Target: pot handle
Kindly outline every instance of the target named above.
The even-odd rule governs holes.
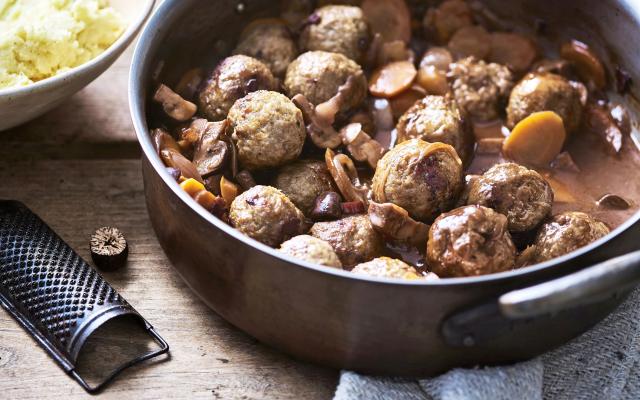
[[[544,315],[552,314],[578,306],[596,303],[632,288],[640,283],[640,250],[604,262],[563,277],[526,288],[513,291],[502,295],[499,299],[499,308],[502,315],[510,319],[534,318]]]
[[[447,345],[458,347],[480,346],[495,340],[496,336],[507,333],[513,334],[515,328],[521,325],[526,327],[529,322],[538,318],[544,318],[577,307],[602,302],[623,294],[640,283],[640,250],[598,264],[569,275],[530,287],[509,292],[499,297],[498,301],[493,300],[464,310],[459,310],[444,320],[440,330]]]

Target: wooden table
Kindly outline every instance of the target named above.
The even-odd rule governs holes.
[[[106,399],[134,398],[139,399],[181,398],[234,399],[274,398],[287,399],[330,399],[337,383],[337,372],[297,362],[267,347],[232,327],[209,309],[188,289],[169,264],[156,239],[149,222],[144,200],[139,151],[129,113],[127,99],[127,83],[131,49],[104,75],[53,112],[24,126],[0,134],[0,198],[20,200],[28,205],[85,258],[89,260],[88,245],[90,234],[98,227],[112,225],[123,230],[131,246],[128,267],[118,272],[104,274],[107,280],[154,325],[171,345],[171,360],[128,371],[99,397]],[[35,342],[4,310],[0,310],[0,399],[86,398],[90,397],[58,367]]]

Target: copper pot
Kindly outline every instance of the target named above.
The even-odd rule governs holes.
[[[435,374],[454,367],[511,362],[530,358],[562,344],[579,335],[611,312],[640,278],[640,253],[633,253],[601,265],[589,266],[639,249],[640,213],[602,240],[559,259],[536,266],[488,276],[424,282],[411,282],[363,277],[298,261],[244,236],[202,209],[173,181],[154,150],[149,134],[147,106],[154,81],[174,82],[179,73],[191,66],[215,61],[213,50],[233,44],[243,25],[252,18],[276,14],[272,1],[247,0],[242,8],[233,0],[164,0],[144,30],[133,59],[130,81],[131,112],[143,154],[143,170],[149,215],[163,249],[181,276],[206,304],[231,323],[261,341],[295,357],[331,367],[349,369],[365,373],[421,376]],[[532,26],[537,19],[546,20],[548,33],[561,39],[578,38],[595,45],[628,71],[640,71],[639,48],[630,37],[640,37],[640,10],[632,8],[631,1],[598,0],[568,1],[529,0],[506,2],[494,0],[495,9]]]

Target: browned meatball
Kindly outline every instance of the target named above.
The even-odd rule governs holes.
[[[525,232],[535,228],[551,213],[554,197],[553,190],[547,181],[535,171],[513,163],[495,165],[479,178],[470,181],[468,198],[467,203],[485,206],[493,209],[508,217],[509,231],[514,232]]]
[[[310,17],[307,25],[300,35],[299,46],[304,51],[314,51],[318,50],[339,53],[355,61],[361,60],[368,46],[370,37],[368,25],[362,11],[359,7],[340,5],[329,5],[317,9]]]
[[[549,221],[542,225],[536,237],[534,244],[535,255],[534,260],[539,263],[567,254],[587,245],[603,237],[611,231],[606,224],[582,212],[566,212],[555,216]]]
[[[413,139],[419,139],[429,142],[441,142],[453,146],[461,159],[468,160],[471,155],[473,140],[470,131],[456,102],[450,96],[427,96],[409,109],[400,119],[397,126],[398,143]]]
[[[379,203],[393,203],[407,210],[412,218],[426,222],[432,221],[436,216],[450,209],[457,199],[463,185],[462,163],[454,148],[449,145],[438,143],[433,144],[417,139],[413,139],[400,144],[386,154],[379,162],[372,182],[373,200]]]
[[[337,255],[329,243],[320,239],[307,235],[299,235],[283,243],[280,248],[280,251],[297,259],[313,263],[330,267],[341,268],[342,265]]]
[[[451,87],[458,105],[470,115],[474,121],[490,121],[499,118],[513,85],[513,75],[507,67],[493,63],[486,63],[473,57],[469,57],[452,64],[448,75],[451,82]]]
[[[292,38],[288,28],[284,25],[273,23],[264,23],[256,26],[247,33],[241,40],[234,51],[234,54],[241,54],[253,57],[261,61],[268,66],[274,75],[280,77],[284,77],[287,67],[297,56],[297,47]]]
[[[281,190],[286,195],[307,215],[311,212],[314,206],[315,199],[323,193],[335,190],[332,183],[332,178],[327,169],[326,163],[312,160],[302,160],[286,166],[281,169],[276,177],[274,186]]]
[[[257,91],[250,94],[236,102],[229,112],[228,119],[233,138],[237,146],[240,165],[245,169],[254,170],[280,166],[297,159],[302,150],[306,136],[306,131],[301,111],[285,96],[277,92],[263,91]]]
[[[533,113],[544,111],[553,111],[561,117],[568,133],[574,132],[580,125],[583,110],[580,92],[570,84],[567,79],[559,75],[549,73],[543,74],[532,74],[527,75],[516,85],[511,93],[507,110],[507,124],[511,129],[519,122]]]
[[[237,197],[230,206],[230,220],[232,225],[242,233],[267,245],[274,247],[279,245],[285,240],[303,233],[307,227],[302,212],[281,192],[273,187],[265,186],[256,186]]]
[[[399,260],[386,257],[381,257],[365,263],[359,264],[353,268],[352,272],[358,274],[376,277],[387,278],[394,278],[412,280],[423,278],[415,268]]]
[[[513,268],[516,260],[516,249],[507,227],[507,218],[491,209],[480,206],[466,206],[440,216],[431,227],[427,247],[427,261],[434,272],[441,277],[454,277],[477,276],[505,271]]]
[[[199,95],[199,111],[211,120],[216,121],[225,119],[230,109],[237,100],[256,90],[277,90],[277,82],[268,67],[260,61],[243,55],[236,55],[224,59],[214,70]]]
[[[349,94],[345,97],[349,100],[344,103],[341,111],[346,111],[358,107],[366,98],[368,92],[367,83],[360,66],[343,55],[321,51],[314,51],[302,54],[293,62],[289,65],[284,84],[287,95],[291,98],[297,94],[303,94],[312,104],[317,105],[330,99],[337,94],[339,88],[346,83],[349,77],[354,76],[361,77],[355,81]]]
[[[351,216],[337,221],[315,223],[311,229],[310,234],[331,244],[341,261],[344,267],[350,268],[356,265],[373,259],[381,255],[383,251],[383,243],[380,237],[371,224],[368,216],[364,215]]]

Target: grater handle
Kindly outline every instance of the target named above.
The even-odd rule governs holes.
[[[153,327],[143,320],[146,326],[147,331],[160,347],[158,350],[152,351],[142,355],[121,365],[116,368],[100,383],[94,386],[89,385],[87,381],[80,375],[76,369],[69,370],[69,374],[82,386],[84,390],[91,394],[95,394],[99,393],[121,373],[127,369],[143,362],[169,353],[169,345],[157,332]]]

